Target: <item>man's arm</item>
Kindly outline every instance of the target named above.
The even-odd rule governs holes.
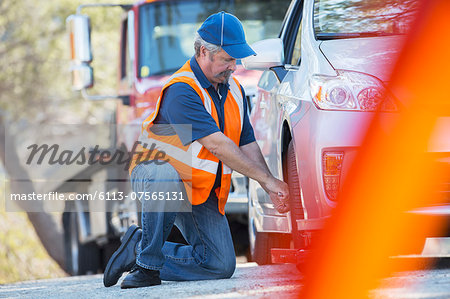
[[[204,146],[214,155],[225,164],[232,169],[259,182],[262,187],[269,195],[276,208],[279,212],[286,213],[289,209],[288,200],[289,194],[288,187],[286,183],[277,179],[271,175],[258,146],[256,143],[247,145],[242,147],[247,147],[244,151],[251,151],[255,146],[259,149],[255,152],[262,156],[256,160],[248,158],[246,154],[231,140],[222,133],[221,132],[217,132],[196,140]]]
[[[255,141],[248,144],[241,146],[240,147],[241,151],[244,153],[247,158],[252,160],[257,163],[262,167],[268,172],[270,173],[270,171],[267,165],[260,148],[256,141]]]

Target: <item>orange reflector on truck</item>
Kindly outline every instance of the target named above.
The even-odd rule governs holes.
[[[74,60],[75,58],[75,51],[74,40],[74,36],[73,32],[70,32],[70,48],[71,60]]]

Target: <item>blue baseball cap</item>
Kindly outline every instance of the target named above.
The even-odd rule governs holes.
[[[222,11],[208,17],[198,30],[198,33],[202,39],[209,43],[221,46],[224,51],[232,57],[236,59],[240,59],[256,54],[246,41],[244,31],[241,23],[238,18],[231,14]]]

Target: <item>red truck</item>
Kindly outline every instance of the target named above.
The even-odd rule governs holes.
[[[289,0],[276,1],[272,0],[254,1],[221,1],[199,0],[186,1],[148,0],[129,5],[121,4],[88,4],[79,6],[76,14],[69,16],[66,21],[71,44],[71,68],[73,89],[81,92],[86,100],[118,99],[110,133],[111,147],[130,151],[139,134],[142,121],[153,111],[161,89],[165,81],[194,54],[193,43],[194,34],[204,20],[211,14],[224,10],[237,16],[242,22],[249,43],[263,39],[277,37],[286,11],[289,5]],[[90,203],[88,208],[69,202],[63,217],[65,236],[67,271],[72,274],[96,273],[103,270],[109,257],[119,244],[119,237],[130,224],[139,222],[139,201],[116,201],[106,208],[91,206],[104,203]],[[120,7],[124,11],[121,23],[120,34],[117,95],[91,95],[87,91],[94,83],[90,35],[91,27],[89,15],[80,13],[95,7]],[[247,229],[247,216],[248,208],[247,189],[248,179],[240,174],[235,173],[226,209],[236,246],[240,250],[248,244]],[[97,163],[84,171],[87,184],[76,192],[92,192],[94,184],[106,191],[126,193],[130,193],[127,170],[109,165],[101,168]],[[262,72],[245,70],[238,61],[238,67],[234,75],[238,78],[245,90],[250,112],[258,80]]]

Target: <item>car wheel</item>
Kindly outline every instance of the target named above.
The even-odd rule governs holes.
[[[301,190],[299,181],[299,177],[297,169],[296,155],[294,147],[293,140],[291,140],[288,147],[287,154],[287,159],[286,164],[287,170],[287,182],[289,187],[290,199],[290,212],[292,227],[292,237],[294,244],[295,249],[304,248],[304,241],[297,228],[296,221],[300,219],[304,219],[304,213],[303,206],[301,200]]]
[[[75,275],[96,274],[100,268],[101,259],[99,246],[95,242],[91,242],[84,244],[80,243],[78,233],[78,218],[77,212],[64,212],[63,215],[64,239],[65,251],[65,271],[71,275]]]

